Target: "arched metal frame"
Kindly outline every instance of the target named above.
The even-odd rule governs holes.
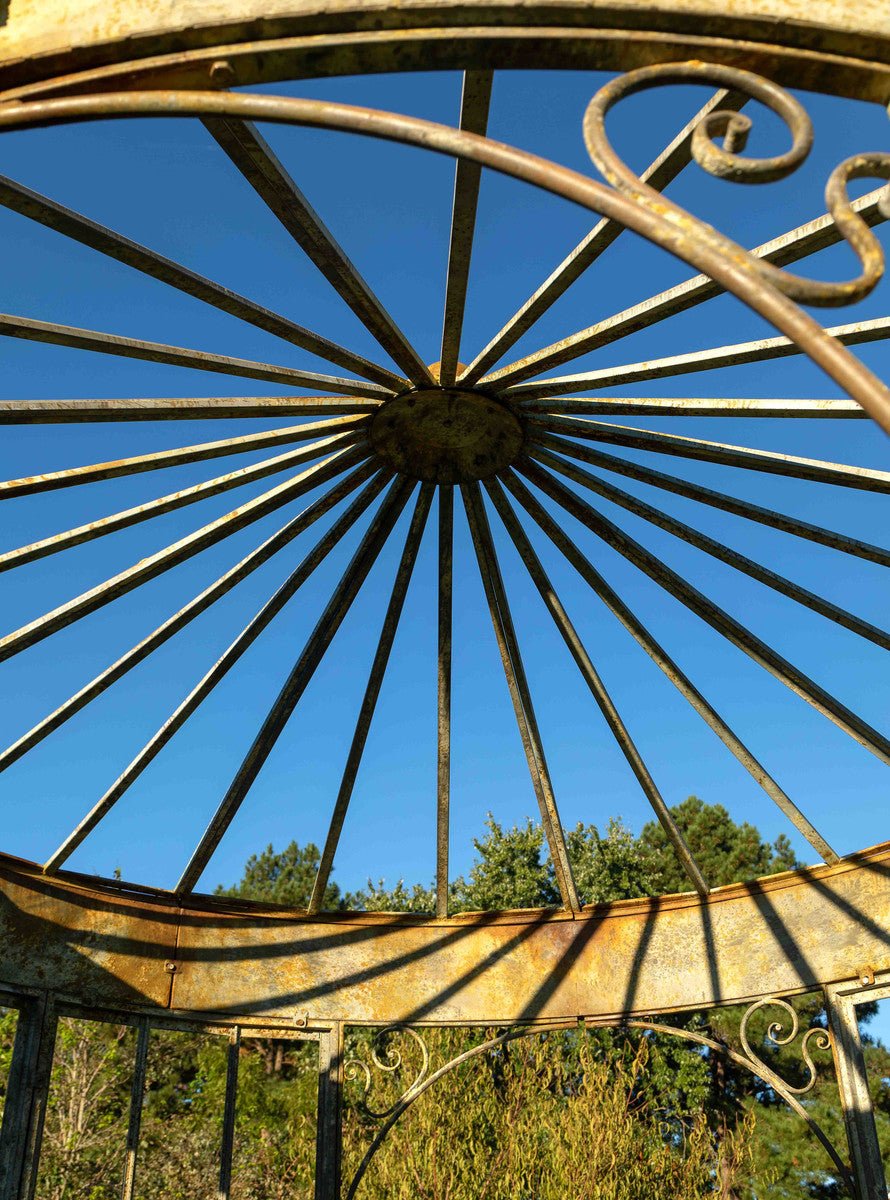
[[[616,502],[886,649],[889,635],[637,499],[577,463],[623,474],[886,566],[888,551],[757,507],[605,453],[597,441],[886,493],[888,474],[649,432],[599,419],[629,413],[871,416],[890,431],[890,392],[843,347],[886,337],[887,319],[822,330],[796,303],[844,304],[871,289],[884,265],[868,228],[890,215],[884,188],[849,204],[847,180],[890,177],[890,156],[862,154],[835,171],[827,196],[830,214],[748,253],[669,203],[658,192],[692,156],[711,173],[764,181],[790,172],[807,153],[808,118],[780,86],[738,68],[753,68],[781,82],[886,102],[890,96],[890,33],[880,15],[826,3],[775,35],[776,3],[727,16],[711,4],[607,7],[440,5],[269,12],[199,27],[183,4],[181,29],[154,29],[129,2],[107,3],[103,20],[66,29],[64,46],[48,9],[35,19],[13,4],[0,14],[0,129],[112,116],[199,115],[222,147],[405,373],[405,379],[12,182],[0,182],[0,202],[322,356],[361,379],[314,374],[12,317],[0,318],[3,334],[263,379],[328,393],[308,400],[0,402],[4,423],[232,415],[321,416],[321,422],[0,484],[12,496],[313,438],[309,446],[108,519],[103,532],[331,454],[253,502],[257,516],[322,483],[338,480],[301,515],[1,755],[7,766],[324,513],[363,486],[346,512],[44,868],[4,859],[1,974],[23,1004],[11,1090],[0,1143],[3,1199],[33,1194],[56,1000],[140,1015],[175,1009],[185,1020],[296,1020],[322,1042],[317,1197],[338,1196],[343,1025],[366,1021],[452,1024],[565,1020],[580,1015],[607,1021],[826,988],[857,1188],[869,1200],[887,1196],[862,1079],[852,997],[886,979],[890,900],[887,844],[842,861],[594,569],[525,484],[530,481],[885,762],[890,742],[611,524],[562,479]],[[191,898],[191,891],[416,484],[400,474],[400,456],[423,448],[375,425],[380,409],[407,394],[492,396],[521,423],[522,453],[495,464],[500,480],[433,463],[422,483],[308,913],[296,915]],[[172,895],[58,872],[65,860],[338,540],[389,484],[389,490],[245,764]],[[709,890],[522,529],[519,513],[532,516],[828,864],[751,885]],[[565,912],[447,917],[452,497],[460,485],[511,694],[563,895]],[[318,912],[434,490],[440,494],[439,856],[437,920]],[[581,911],[480,489],[480,479],[690,877],[692,894]],[[458,160],[441,361],[435,373],[422,362],[276,162],[249,120],[282,121],[369,134],[433,149]],[[481,167],[502,171],[590,208],[602,218],[581,245],[466,370],[457,363]],[[642,68],[603,89],[589,111],[584,132],[607,186],[484,137],[492,66],[537,65]],[[624,227],[654,241],[703,273],[667,293],[498,371],[490,368]],[[734,293],[778,328],[779,337],[600,373],[533,380],[545,370],[723,291]],[[276,78],[422,66],[466,69],[460,129],[345,106],[217,90]],[[582,390],[804,351],[856,401],[612,401],[575,395]],[[630,174],[604,139],[604,113],[626,92],[680,79],[705,80],[721,90],[640,179]],[[5,658],[244,523],[241,517],[203,527],[193,538],[0,640]],[[781,113],[793,135],[793,149],[779,160],[744,160],[744,92]],[[863,274],[845,285],[816,285],[786,272],[788,264],[845,238],[857,252]],[[2,556],[4,570],[96,536],[76,529]],[[489,449],[512,435],[502,420]]]

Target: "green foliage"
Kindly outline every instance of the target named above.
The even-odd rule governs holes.
[[[251,855],[246,864],[241,880],[232,887],[217,886],[214,894],[300,908],[307,908],[320,861],[320,850],[311,842],[302,848],[293,840],[282,852],[276,852],[271,844],[260,854]],[[325,891],[323,906],[326,910],[336,910],[344,906],[337,884],[329,883]]]
[[[711,887],[755,878],[802,866],[795,856],[787,838],[782,834],[771,844],[764,841],[757,829],[748,823],[736,824],[722,805],[706,803],[696,796],[691,796],[670,811]],[[638,848],[651,865],[655,890],[660,893],[689,891],[690,884],[660,824],[651,821],[642,828]]]

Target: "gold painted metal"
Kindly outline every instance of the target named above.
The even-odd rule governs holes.
[[[684,1010],[798,992],[839,981],[858,981],[859,963],[870,962],[879,973],[890,969],[890,842],[837,863],[715,889],[705,899],[691,893],[587,907],[575,914],[557,910],[467,914],[444,919],[403,914],[305,913],[195,895],[182,905],[169,893],[132,890],[71,875],[48,878],[35,865],[0,857],[0,987],[46,988],[87,1009],[174,1010],[198,1019],[289,1018],[307,1011],[309,1028],[327,1027],[328,1022],[497,1023],[583,1016],[600,1019]]]

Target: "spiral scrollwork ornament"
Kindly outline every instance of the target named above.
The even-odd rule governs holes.
[[[769,1023],[766,1033],[767,1040],[777,1047],[789,1046],[798,1037],[800,1030],[799,1016],[789,1002],[778,998],[768,998],[754,1003],[745,1011],[740,1024],[739,1037],[745,1053],[760,1075],[770,1082],[775,1082],[779,1090],[797,1095],[808,1094],[813,1088],[817,1080],[817,1069],[813,1061],[809,1048],[811,1042],[819,1050],[827,1051],[832,1049],[831,1035],[827,1029],[817,1026],[810,1028],[804,1033],[801,1043],[800,1052],[807,1069],[807,1079],[802,1085],[796,1086],[777,1075],[752,1048],[748,1035],[748,1027],[751,1017],[758,1011],[769,1008],[780,1008],[789,1018],[787,1033],[784,1021],[774,1020]]]
[[[414,1029],[406,1026],[390,1025],[378,1031],[375,1035],[370,1048],[370,1063],[358,1058],[347,1059],[344,1066],[346,1080],[363,1079],[363,1091],[360,1107],[364,1115],[375,1120],[384,1120],[389,1117],[416,1093],[428,1074],[430,1062],[427,1048],[420,1034]],[[403,1052],[393,1044],[394,1038],[400,1035],[409,1037],[420,1050],[420,1064],[411,1081],[387,1108],[379,1109],[372,1108],[368,1101],[374,1086],[374,1070],[394,1076],[404,1067]]]
[[[591,100],[584,119],[584,137],[591,159],[612,186],[674,223],[687,236],[693,233],[746,266],[791,299],[808,305],[832,307],[850,304],[869,295],[884,273],[884,251],[867,223],[853,210],[847,189],[850,180],[867,178],[890,180],[890,153],[859,153],[839,164],[829,177],[825,191],[826,206],[839,232],[859,259],[861,271],[856,278],[831,284],[807,279],[763,261],[647,185],[620,159],[605,133],[605,116],[622,98],[660,86],[688,82],[706,82],[726,89],[732,95],[761,102],[780,118],[791,134],[792,146],[783,154],[765,158],[743,156],[753,121],[747,114],[728,109],[708,112],[693,133],[690,150],[693,159],[707,174],[733,182],[750,184],[767,183],[787,178],[807,159],[813,144],[812,121],[803,106],[778,84],[745,70],[697,61],[678,64],[662,64],[632,71],[606,84]],[[885,214],[890,201],[889,189],[881,207]]]

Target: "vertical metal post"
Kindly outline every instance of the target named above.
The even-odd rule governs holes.
[[[124,1176],[121,1193],[122,1200],[134,1200],[136,1172],[147,1069],[147,1061],[149,1042],[149,1025],[146,1017],[139,1019],[133,1078],[131,1085],[131,1093]]]
[[[342,1140],[342,1099],[344,1064],[344,1030],[342,1022],[335,1022],[328,1032],[321,1034],[319,1044],[319,1077],[315,1177],[315,1200],[340,1200]]]
[[[240,1027],[236,1026],[231,1033],[228,1049],[226,1087],[224,1106],[220,1161],[218,1200],[229,1200],[231,1188],[232,1162],[233,1158],[241,1034]]]
[[[22,1003],[19,1012],[0,1136],[0,1200],[33,1200],[37,1181],[41,1143],[47,1104],[57,1027],[57,1018],[53,997],[45,995],[28,999]]]
[[[889,1200],[866,1071],[854,999],[850,994],[843,995],[836,987],[830,986],[825,989],[825,999],[833,1043],[834,1059],[853,1172],[858,1192],[857,1200]]]

